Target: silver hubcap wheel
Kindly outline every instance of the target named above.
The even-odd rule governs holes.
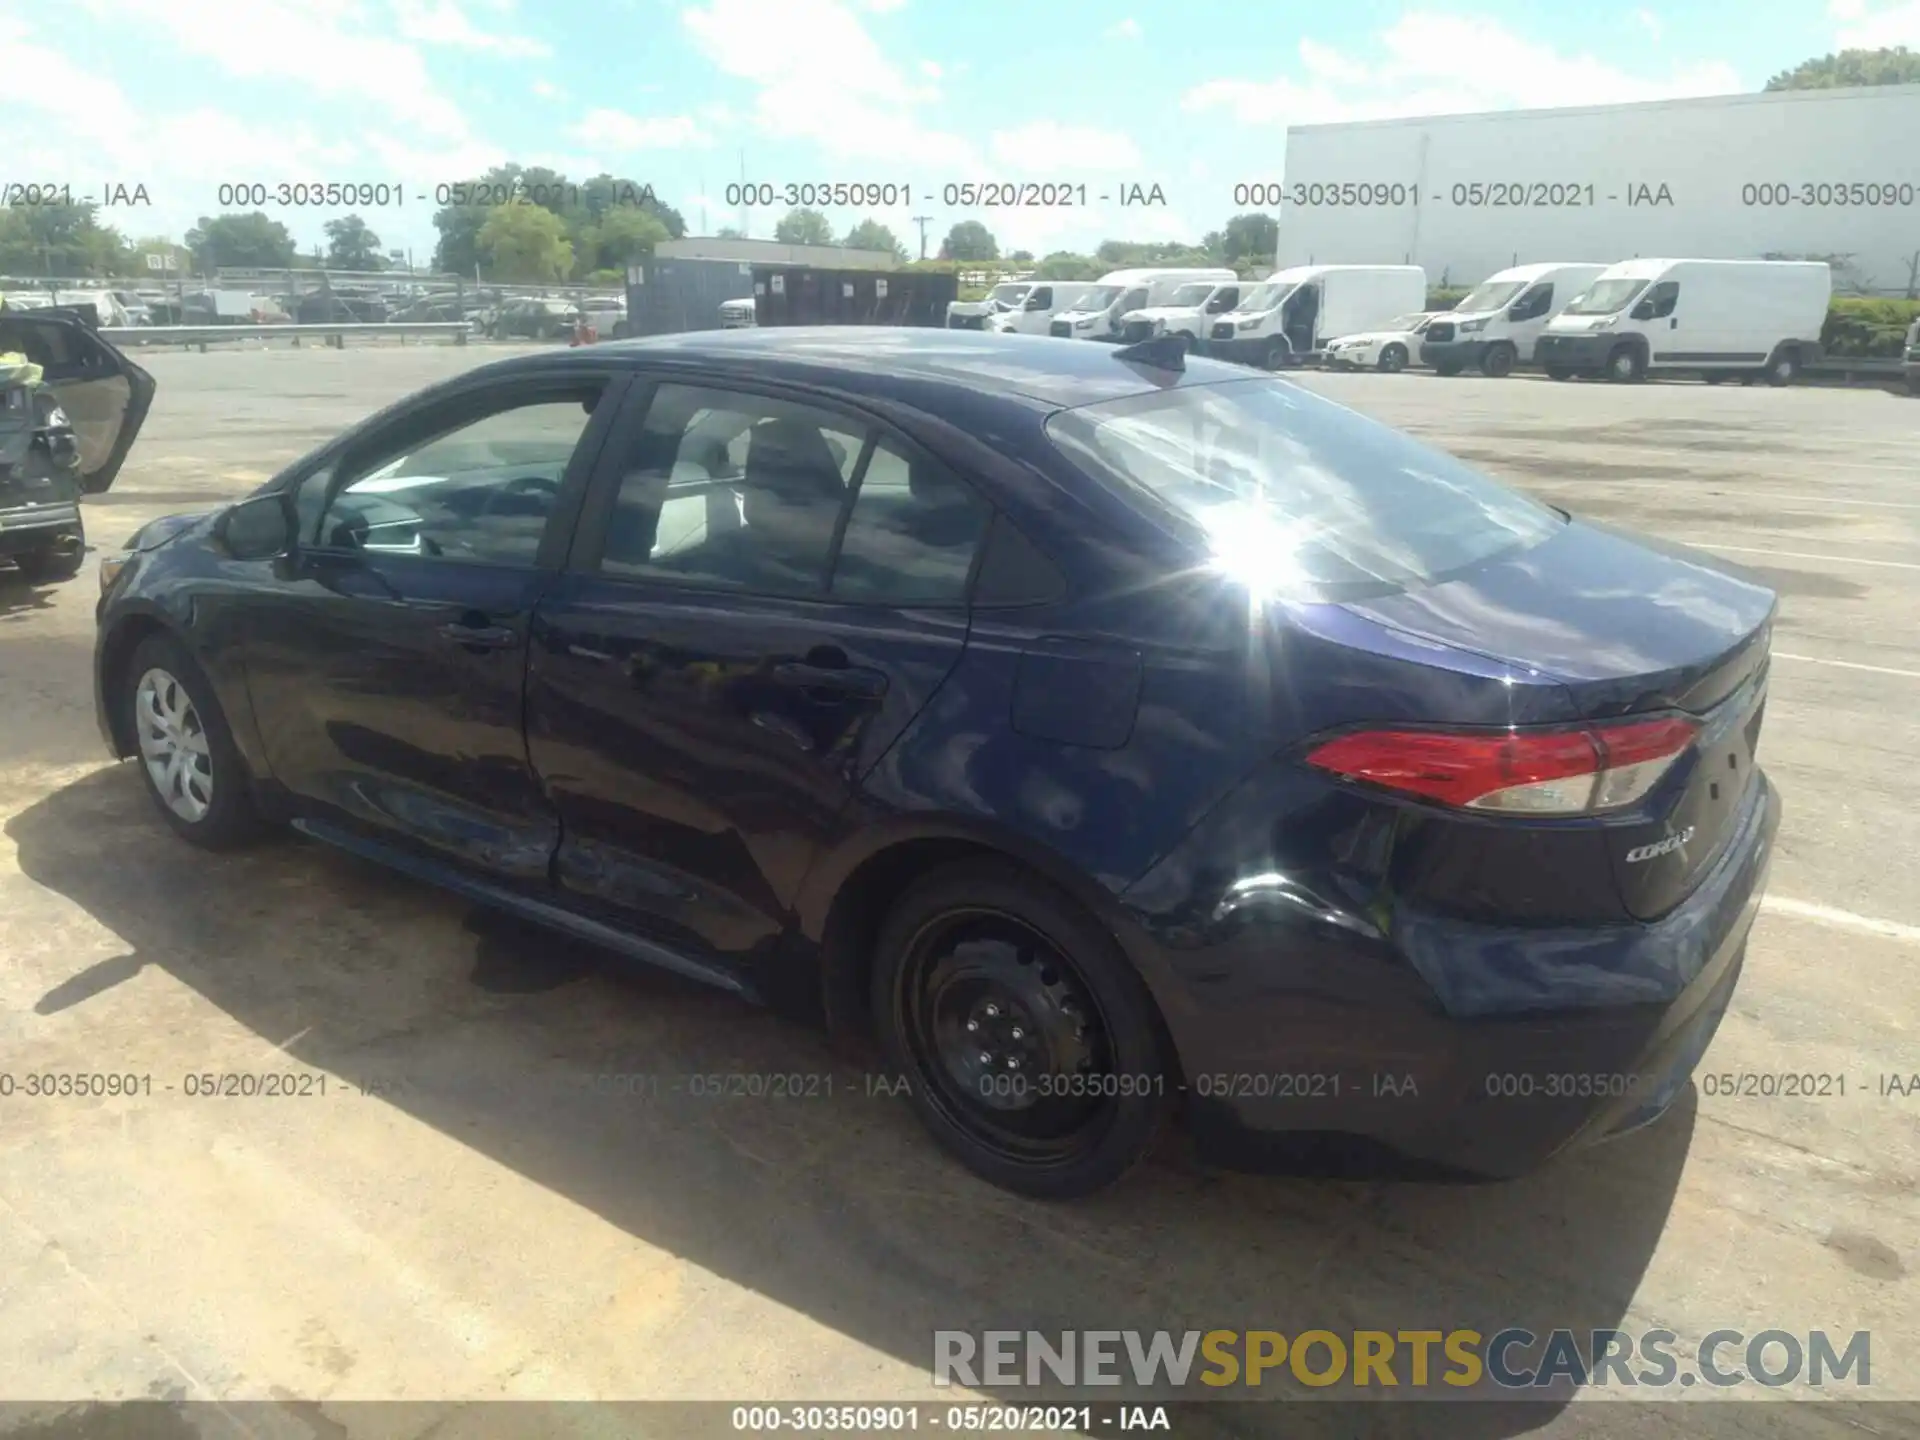
[[[136,686],[134,705],[141,758],[154,789],[171,812],[191,824],[206,817],[213,799],[212,763],[206,730],[186,691],[175,676],[156,667],[144,673]]]

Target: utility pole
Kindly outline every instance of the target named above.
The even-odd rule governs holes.
[[[910,219],[919,227],[920,235],[919,259],[923,261],[927,258],[927,227],[935,217],[929,216],[915,216]]]

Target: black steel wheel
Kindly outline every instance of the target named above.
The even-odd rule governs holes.
[[[1170,1109],[1175,1084],[1165,1060],[1157,1014],[1140,978],[1104,931],[1073,902],[1006,863],[984,860],[943,867],[910,888],[887,917],[875,957],[872,1001],[881,1041],[891,1063],[908,1079],[914,1105],[936,1140],[984,1178],[1020,1194],[1055,1199],[1085,1195],[1115,1182],[1148,1152]]]

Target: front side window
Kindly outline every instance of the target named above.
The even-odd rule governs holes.
[[[1509,312],[1509,319],[1516,322],[1534,319],[1546,315],[1551,306],[1554,290],[1552,283],[1546,283],[1535,287],[1515,301]]]
[[[347,460],[347,477],[328,502],[311,538],[323,547],[511,565],[533,565],[566,470],[604,386],[602,381],[532,397],[522,393],[490,403],[468,401],[439,416],[402,424],[400,432]],[[313,505],[307,491],[319,478],[311,476],[300,497],[304,509]]]
[[[1462,568],[1541,542],[1565,523],[1557,513],[1485,477],[1458,460],[1291,384],[1267,378],[1169,390],[1060,412],[1047,423],[1049,438],[1094,480],[1114,487],[1195,543],[1213,566],[1263,593],[1312,600],[1357,599],[1425,585]]]
[[[1650,307],[1650,318],[1666,318],[1672,315],[1676,309],[1679,287],[1678,282],[1665,281],[1655,284],[1648,293],[1645,303]]]

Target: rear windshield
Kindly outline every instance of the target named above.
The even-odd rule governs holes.
[[[1477,563],[1539,543],[1566,523],[1559,513],[1502,486],[1458,460],[1286,381],[1264,378],[1186,387],[1059,412],[1046,423],[1052,443],[1090,476],[1117,486],[1204,548],[1212,565],[1265,594],[1304,600],[1357,599],[1430,584]]]

